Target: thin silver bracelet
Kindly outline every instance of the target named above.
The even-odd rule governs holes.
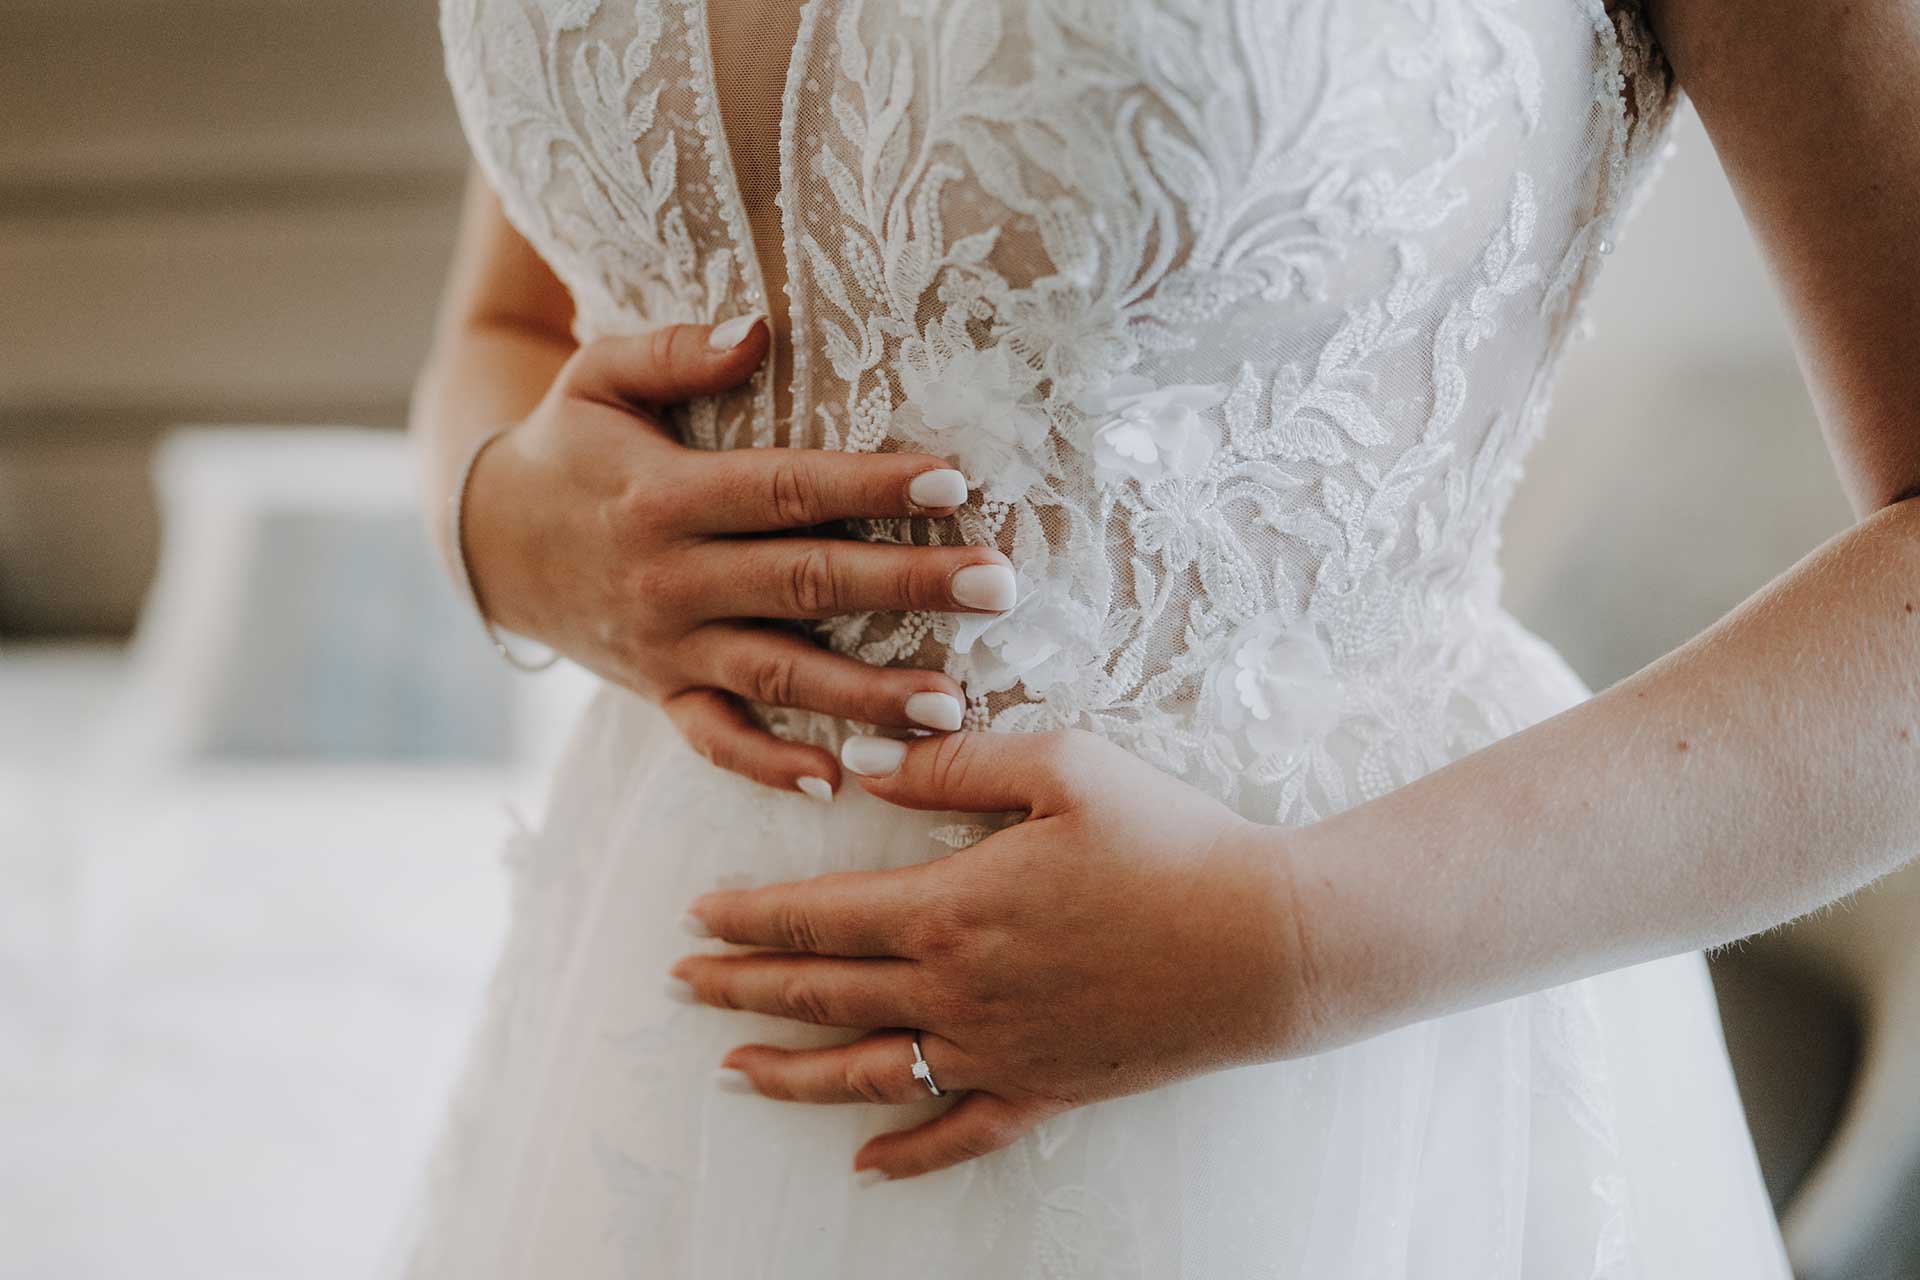
[[[552,668],[562,655],[551,650],[543,660],[529,661],[514,653],[480,602],[465,555],[463,537],[465,500],[472,474],[482,453],[505,434],[509,428],[502,427],[487,434],[469,452],[459,473],[456,485],[448,500],[448,540],[451,558],[464,593],[497,653],[510,665],[520,671],[534,675]]]

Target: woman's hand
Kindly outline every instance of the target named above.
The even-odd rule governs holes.
[[[912,1027],[941,1090],[963,1095],[948,1112],[917,1128],[882,1135],[859,1151],[854,1167],[893,1179],[931,1172],[1003,1147],[1059,1111],[1208,1071],[1285,1056],[1314,1039],[1317,1020],[1285,847],[1277,831],[1245,822],[1218,803],[1088,734],[1002,735],[967,733],[907,742],[853,738],[842,755],[864,788],[882,799],[917,809],[1026,813],[1025,820],[949,857],[898,871],[834,874],[798,884],[710,894],[691,905],[689,929],[766,951],[686,957],[673,970],[692,1000],[874,1033],[847,1046],[806,1051],[751,1045],[731,1051],[723,1062],[768,1098],[805,1102],[924,1103],[928,1089],[912,1073]]]
[[[543,642],[604,677],[660,702],[690,744],[716,764],[767,784],[829,798],[841,775],[830,752],[780,740],[751,721],[741,700],[816,711],[883,726],[954,730],[961,724],[965,693],[943,673],[875,668],[827,651],[768,619],[816,619],[870,610],[1002,611],[1012,606],[1015,579],[995,549],[886,546],[820,536],[753,537],[846,519],[947,515],[966,498],[967,479],[936,456],[772,449],[708,452],[683,447],[660,422],[659,406],[734,388],[749,378],[768,350],[767,325],[749,320],[745,326],[670,326],[641,336],[593,342],[569,360],[534,413],[483,451],[470,478],[464,521],[466,560],[482,609],[502,627]]]

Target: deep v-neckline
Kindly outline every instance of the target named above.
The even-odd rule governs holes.
[[[682,0],[691,21],[701,62],[697,92],[713,182],[722,204],[728,239],[746,277],[750,305],[766,313],[775,342],[759,400],[768,431],[755,432],[757,438],[793,437],[796,444],[803,433],[806,391],[804,340],[805,311],[795,279],[794,135],[803,68],[808,58],[820,0],[802,0],[794,9],[793,36],[784,61],[773,145],[777,155],[772,200],[778,231],[776,242],[783,300],[777,313],[766,270],[771,254],[763,254],[753,214],[747,205],[734,142],[755,136],[731,129],[722,101],[714,32],[714,0]],[[790,425],[785,433],[778,430],[783,421]],[[728,0],[738,5],[752,0]]]

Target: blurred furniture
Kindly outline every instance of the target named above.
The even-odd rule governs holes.
[[[442,78],[435,5],[427,0],[8,0],[0,6],[0,326],[0,635],[125,632],[151,569],[155,519],[145,484],[153,435],[174,422],[399,422],[431,319],[452,235],[466,153]]]
[[[1772,962],[1828,976],[1861,1013],[1862,1052],[1841,1124],[1790,1206],[1785,1222],[1803,1280],[1910,1280],[1920,1273],[1920,868],[1910,868],[1816,921],[1771,940],[1764,954]]]
[[[594,682],[565,665],[541,680],[512,679],[438,568],[419,529],[407,440],[391,431],[221,429],[171,434],[158,451],[166,550],[133,645],[16,642],[0,652],[0,1133],[0,1274],[79,1280],[384,1276],[445,1109],[505,920],[513,812],[538,812],[555,741]]]
[[[165,535],[161,563],[132,647],[129,677],[111,741],[122,755],[148,765],[194,759],[507,760],[513,752],[513,684],[466,604],[451,586],[423,536],[410,442],[398,433],[317,428],[278,430],[228,428],[175,432],[164,439],[155,466]]]
[[[495,766],[400,766],[331,761],[179,762],[140,768],[105,765],[98,747],[129,673],[119,647],[36,641],[0,652],[0,1052],[0,1275],[12,1280],[209,1280],[216,1277],[327,1280],[381,1276],[443,1112],[505,922],[507,881],[498,857],[512,829],[505,800],[530,801],[537,786]]]

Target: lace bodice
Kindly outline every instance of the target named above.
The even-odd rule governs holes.
[[[706,0],[443,0],[450,77],[477,156],[514,221],[574,294],[581,338],[770,309],[788,339],[780,363],[735,395],[693,403],[678,424],[689,443],[715,449],[780,444],[865,451],[910,447],[954,458],[977,488],[954,519],[868,522],[866,539],[997,544],[1017,565],[1022,603],[997,620],[926,614],[850,616],[823,629],[828,644],[871,661],[945,667],[968,687],[973,726],[1092,728],[1178,773],[1281,819],[1343,806],[1456,755],[1468,728],[1455,704],[1474,681],[1497,680],[1480,645],[1497,610],[1497,526],[1583,295],[1671,110],[1670,76],[1634,7],[1600,0],[808,0],[799,10],[777,120],[723,118],[715,71]],[[745,182],[733,156],[745,140],[777,157],[776,182]],[[771,308],[764,260],[773,244],[787,305]],[[741,196],[773,185],[777,209]]]

